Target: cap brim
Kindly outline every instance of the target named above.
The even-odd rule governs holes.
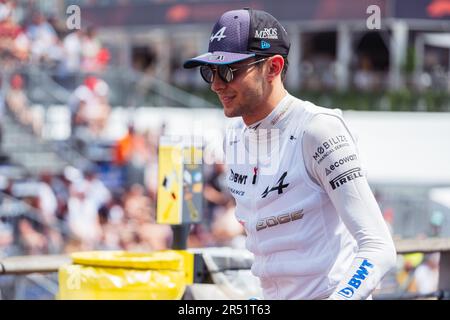
[[[217,51],[215,52],[209,52],[188,60],[184,63],[183,68],[192,68],[207,64],[221,65],[226,64],[230,64],[238,62],[255,56],[255,53],[247,54],[236,53],[226,52]]]

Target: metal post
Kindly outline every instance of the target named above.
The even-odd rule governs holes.
[[[349,25],[345,24],[341,24],[338,26],[337,41],[336,77],[337,87],[338,91],[343,91],[347,90],[349,86],[350,76],[349,68],[350,66],[350,60],[352,56],[352,36],[351,31]]]
[[[301,40],[301,34],[298,27],[295,26],[288,29],[291,42],[291,45],[289,55],[289,68],[287,74],[286,82],[288,87],[297,90],[299,89],[301,80],[301,55],[302,51]]]
[[[447,90],[449,90],[450,88],[450,51],[449,49],[448,64],[448,68],[447,83]]]
[[[439,276],[438,289],[441,290],[449,291],[450,289],[450,251],[443,251],[440,253],[439,272]]]
[[[420,82],[420,76],[422,75],[423,71],[424,51],[424,44],[425,46],[424,40],[424,36],[425,35],[421,34],[416,36],[415,43],[415,68],[414,72],[416,80]]]
[[[187,249],[187,241],[190,230],[190,224],[182,224],[178,225],[173,225],[171,226],[173,233],[173,238],[172,249],[177,250],[183,250]]]
[[[392,26],[392,35],[390,41],[390,72],[389,76],[390,82],[390,87],[395,90],[401,89],[404,85],[403,80],[401,74],[401,70],[406,60],[407,55],[408,35],[408,26],[405,22],[401,21],[395,21]]]

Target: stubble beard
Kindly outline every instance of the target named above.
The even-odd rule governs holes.
[[[232,108],[228,109],[224,109],[225,115],[230,118],[235,117],[241,117],[250,116],[254,114],[258,111],[258,106],[263,94],[262,84],[258,82],[253,90],[247,89],[247,90],[242,91],[246,93],[242,94],[242,100],[236,105]]]

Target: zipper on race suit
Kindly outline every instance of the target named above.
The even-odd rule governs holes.
[[[251,205],[251,213],[250,217],[251,221],[251,225],[254,229],[250,233],[250,235],[254,244],[254,247],[256,251],[255,253],[259,255],[260,255],[260,250],[257,239],[257,233],[255,230],[258,219],[257,200],[258,202],[258,190],[257,185],[259,181],[258,176],[258,163],[255,164],[257,165],[253,167],[253,173],[252,184],[250,189],[251,191],[251,201],[250,199]]]

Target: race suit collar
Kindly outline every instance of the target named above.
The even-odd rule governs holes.
[[[269,115],[263,119],[246,127],[246,129],[253,130],[266,129],[277,128],[281,128],[285,122],[287,113],[291,105],[292,97],[288,92]]]

